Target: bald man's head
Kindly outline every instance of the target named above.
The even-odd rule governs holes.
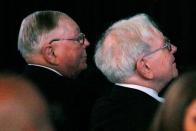
[[[36,87],[31,83],[25,79],[21,77],[14,74],[7,74],[3,73],[5,74],[0,74],[0,129],[4,131],[52,131],[52,129],[49,118],[48,117],[47,110],[47,106],[44,100],[44,99],[39,93]]]

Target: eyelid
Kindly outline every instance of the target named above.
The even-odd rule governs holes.
[[[85,37],[86,36],[82,33],[81,32],[77,39],[79,41],[84,39]]]
[[[165,43],[165,46],[164,47],[168,49],[170,52],[172,49],[172,45],[169,43]]]

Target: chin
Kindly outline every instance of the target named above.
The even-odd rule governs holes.
[[[178,70],[176,68],[173,72],[173,76],[175,79],[178,75]]]
[[[82,63],[79,67],[82,72],[84,70],[87,69],[87,64],[86,63]]]
[[[83,67],[83,70],[87,69],[87,64],[85,63]]]

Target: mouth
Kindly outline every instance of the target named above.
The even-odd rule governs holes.
[[[83,57],[85,59],[87,59],[87,54],[88,53],[84,52]]]
[[[87,55],[85,54],[82,58],[82,59],[85,63],[87,60]]]
[[[87,56],[83,57],[83,60],[86,61],[87,61]]]
[[[175,58],[172,63],[172,65],[176,67],[176,65]]]
[[[175,62],[175,58],[173,56],[172,64],[173,64],[177,63]]]

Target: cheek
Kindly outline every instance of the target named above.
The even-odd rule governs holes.
[[[196,131],[196,102],[189,107],[188,108],[186,112],[185,112],[184,127],[184,131]]]
[[[75,54],[71,52],[66,52],[62,53],[61,57],[59,57],[60,61],[62,61],[64,63],[73,63],[77,57],[76,54]]]
[[[165,68],[165,67],[167,63],[166,63],[164,58],[158,57],[154,59],[153,58],[153,63],[152,64],[154,69],[158,69],[157,68],[160,70],[166,69]],[[159,67],[160,67],[160,68],[159,69]]]
[[[70,58],[72,58],[72,60],[76,62],[76,63],[80,61],[82,58],[83,54],[82,50],[77,50],[70,52],[69,56],[70,54]]]
[[[161,57],[159,61],[160,61],[159,66],[159,67],[163,67],[164,70],[171,72],[171,71],[173,67],[173,66],[172,62],[171,57],[167,56],[169,55],[163,55],[165,56]]]
[[[66,59],[69,61],[74,61],[75,59],[79,59],[82,55],[82,50],[80,48],[67,46],[64,48],[60,48],[57,53],[58,53],[58,57],[59,56],[61,60]]]
[[[170,79],[169,77],[173,75],[171,75],[172,71],[172,67],[168,59],[164,56],[160,57],[156,57],[158,58],[154,59],[152,64],[150,65],[152,65],[152,69],[153,69],[155,74],[157,74],[157,77],[165,78]]]
[[[164,55],[160,58],[161,60],[161,64],[164,65],[169,65],[167,66],[171,65],[170,62],[171,61],[169,56],[168,55]]]

